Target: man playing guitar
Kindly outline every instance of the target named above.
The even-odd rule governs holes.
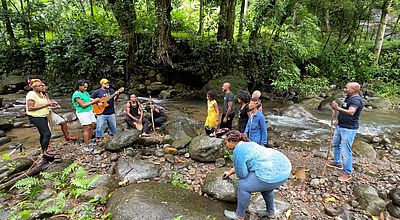
[[[123,88],[121,88],[116,91],[110,87],[108,79],[102,78],[100,82],[101,87],[93,92],[90,97],[94,99],[99,98],[102,100],[96,105],[93,105],[97,118],[96,125],[96,129],[95,133],[97,142],[104,140],[104,127],[106,123],[108,126],[108,132],[111,136],[115,135],[117,131],[116,122],[116,118],[114,106],[114,102],[118,97],[119,93],[123,91]]]

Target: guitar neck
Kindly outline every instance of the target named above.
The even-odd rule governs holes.
[[[105,102],[108,102],[109,101],[117,95],[117,92],[115,92],[107,98]]]

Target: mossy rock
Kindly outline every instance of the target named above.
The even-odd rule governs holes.
[[[229,76],[224,76],[214,79],[210,80],[206,85],[204,85],[201,91],[201,94],[205,99],[207,91],[211,90],[214,91],[218,100],[223,100],[224,95],[225,95],[223,91],[222,92],[222,87],[223,83],[227,82],[231,84],[231,90],[233,94],[237,94],[238,91],[243,90],[248,90],[248,85],[246,81],[247,80],[242,77],[233,75],[227,75]]]

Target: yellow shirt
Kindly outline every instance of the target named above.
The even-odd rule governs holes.
[[[207,126],[212,128],[216,128],[217,126],[218,116],[216,111],[214,107],[215,103],[216,105],[216,100],[211,100],[213,101],[207,100],[207,104],[208,110],[207,112],[208,114],[206,119],[205,126]]]
[[[28,100],[32,100],[35,102],[34,105],[35,106],[43,105],[47,103],[47,99],[44,95],[43,98],[37,95],[37,93],[33,91],[30,91],[26,96],[26,111],[27,115],[35,117],[47,117],[49,114],[49,108],[47,107],[42,108],[38,110],[33,111],[29,111],[28,108]]]

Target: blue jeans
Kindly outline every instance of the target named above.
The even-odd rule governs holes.
[[[350,129],[341,127],[337,125],[335,129],[334,135],[333,138],[333,146],[334,160],[337,165],[343,165],[343,171],[348,174],[352,174],[352,146],[357,130],[355,129]]]
[[[273,190],[281,185],[283,185],[286,180],[281,181],[276,183],[269,183],[262,181],[256,176],[254,172],[250,172],[248,176],[243,179],[238,180],[237,203],[236,214],[241,217],[245,217],[245,212],[250,203],[251,193],[254,192],[261,192],[262,195],[266,204],[266,209],[268,213],[274,212],[274,192]]]
[[[104,125],[107,123],[109,129],[108,133],[111,135],[115,135],[117,131],[116,122],[116,118],[115,114],[110,114],[112,115],[97,115],[96,128],[96,138],[100,138],[104,136]]]

